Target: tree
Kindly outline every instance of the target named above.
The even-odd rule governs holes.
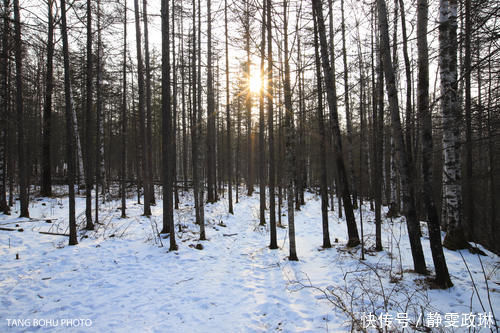
[[[16,99],[17,115],[16,119],[17,123],[18,138],[17,142],[18,146],[18,162],[19,176],[20,198],[20,217],[29,217],[28,204],[29,206],[28,189],[27,162],[25,154],[24,121],[23,79],[23,60],[22,51],[21,28],[19,0],[14,0],[14,19],[15,33],[14,37],[15,51],[16,83]]]
[[[439,45],[439,55],[441,90],[441,107],[443,127],[443,189],[444,195],[443,202],[445,214],[443,223],[447,229],[447,233],[443,245],[449,249],[455,250],[469,247],[464,234],[461,216],[461,202],[462,198],[461,187],[461,155],[459,146],[461,121],[461,108],[458,102],[457,95],[458,82],[457,77],[457,0],[440,0]]]
[[[321,64],[319,54],[319,48],[317,23],[317,19],[314,11],[313,10],[314,30],[315,67],[316,71],[317,99],[317,110],[320,139],[320,183],[321,205],[322,220],[323,240],[323,248],[331,248],[331,244],[329,235],[328,214],[328,203],[327,180],[326,146],[326,135],[323,111],[323,95],[321,69]]]
[[[417,103],[418,113],[421,122],[422,162],[424,201],[426,207],[428,219],[429,236],[433,260],[436,272],[436,283],[442,288],[447,288],[452,286],[442,247],[439,219],[432,189],[432,155],[433,149],[431,113],[429,107],[429,79],[428,56],[427,31],[428,11],[428,4],[427,0],[419,0],[417,4],[417,36],[418,58],[418,86]]]
[[[53,0],[47,0],[48,8],[48,12],[47,16],[48,20],[47,44],[46,83],[43,117],[42,166],[41,196],[52,196],[52,184],[51,161],[51,151],[52,109],[53,79],[54,32],[53,11]]]
[[[172,141],[173,137],[172,132],[170,81],[170,43],[169,20],[169,0],[162,0],[161,6],[162,22],[162,164],[163,186],[163,196],[164,200],[163,209],[163,228],[162,232],[170,232],[170,246],[169,250],[172,251],[177,249],[175,238],[175,230],[173,217],[172,184],[173,171],[171,168],[171,157],[175,158],[172,152]]]
[[[143,0],[144,42],[145,77],[146,99],[146,122],[145,126],[146,136],[145,141],[146,139],[145,152],[145,163],[147,182],[145,185],[148,189],[149,200],[150,204],[155,204],[154,186],[153,179],[152,154],[153,147],[152,146],[152,108],[151,73],[150,62],[149,39],[148,19],[147,4],[147,0]]]
[[[391,118],[392,130],[394,137],[396,153],[400,164],[401,181],[403,189],[403,200],[408,232],[415,271],[421,274],[427,273],[423,252],[420,240],[420,233],[419,222],[417,218],[413,190],[414,185],[413,181],[414,177],[407,152],[404,143],[399,112],[398,99],[395,78],[390,52],[388,24],[387,19],[387,12],[385,0],[377,0],[377,4],[380,36],[380,49],[386,81],[386,88],[391,114]]]
[[[126,176],[127,154],[127,1],[124,0],[124,6],[123,13],[124,11],[123,27],[124,31],[123,36],[123,51],[122,74],[122,95],[121,118],[121,145],[122,143],[121,152],[120,187],[121,193],[121,218],[126,218]]]
[[[10,208],[7,202],[6,194],[7,162],[6,154],[8,122],[8,91],[7,80],[8,72],[9,50],[9,31],[10,29],[9,0],[4,0],[2,17],[3,15],[3,25],[0,64],[0,211],[6,214],[10,214]]]
[[[75,192],[74,188],[75,174],[74,176],[75,168],[74,143],[74,131],[71,90],[70,71],[70,67],[69,50],[67,30],[66,13],[66,5],[65,0],[61,0],[61,32],[63,43],[64,69],[65,110],[66,122],[66,148],[68,168],[68,176],[67,174],[69,193],[69,230],[70,234],[69,241],[69,245],[78,245],[76,229],[75,206]],[[14,0],[15,4],[19,0]]]
[[[272,0],[267,0],[267,37],[268,59],[267,79],[268,85],[267,95],[268,99],[268,113],[269,161],[269,199],[270,221],[270,249],[277,249],[276,223],[275,202],[275,169],[274,146],[274,131],[273,100],[274,96],[273,85],[273,65],[272,42],[273,44],[272,35],[272,24],[271,20],[272,4]]]
[[[85,135],[86,145],[85,172],[86,207],[86,229],[90,230],[94,229],[92,218],[92,201],[91,196],[93,175],[91,169],[91,148],[92,138],[91,134],[92,114],[92,74],[93,70],[92,39],[92,10],[91,1],[87,0],[87,19],[86,62],[86,104],[85,102],[86,110],[86,137]]]
[[[349,186],[349,182],[345,167],[338,116],[336,105],[336,97],[333,91],[334,87],[333,81],[333,77],[328,54],[328,48],[326,40],[325,28],[323,16],[322,5],[320,0],[313,0],[313,9],[316,15],[319,38],[320,44],[323,73],[325,81],[325,85],[329,107],[330,115],[331,131],[332,131],[335,150],[335,157],[338,175],[338,184],[342,196],[347,223],[348,235],[348,241],[347,246],[352,247],[359,245],[360,243],[351,200]]]
[[[285,153],[286,165],[286,178],[288,210],[289,245],[289,260],[294,261],[298,260],[296,247],[295,236],[294,211],[293,202],[294,194],[293,179],[295,164],[294,138],[293,121],[292,96],[291,92],[290,81],[289,50],[288,51],[287,17],[288,13],[287,12],[288,0],[283,0],[284,26],[284,63],[285,69],[284,88],[285,110],[285,133],[286,137],[285,142],[286,149]],[[270,23],[270,15],[268,14],[268,23]],[[268,12],[269,14],[271,7],[269,4]],[[271,50],[269,50],[269,56],[272,56]],[[272,123],[272,119],[270,117],[270,123]],[[272,177],[273,173],[270,173],[270,177]]]
[[[150,186],[148,182],[147,165],[145,161],[147,158],[145,152],[147,142],[146,138],[145,117],[144,94],[144,65],[142,59],[141,30],[140,26],[139,7],[138,0],[134,0],[135,21],[136,31],[136,42],[137,64],[138,86],[138,90],[139,98],[138,103],[139,125],[139,133],[140,137],[139,142],[139,160],[145,162],[142,163],[142,174],[144,194],[144,216],[150,216],[151,212],[150,203],[151,203],[150,194]],[[140,158],[144,155],[144,159]]]
[[[215,123],[216,113],[214,103],[213,75],[212,62],[212,33],[211,0],[207,0],[207,45],[208,43],[207,50],[207,201],[213,203],[217,200],[216,187],[216,147],[215,149],[216,141],[216,127]]]
[[[265,142],[264,138],[265,134],[264,97],[264,86],[265,64],[266,22],[266,5],[267,1],[263,1],[262,8],[262,23],[261,34],[260,55],[261,59],[260,68],[260,72],[261,84],[259,96],[259,169],[260,203],[259,207],[260,217],[260,225],[265,225],[266,223],[265,217],[266,201],[266,189],[265,168],[266,164],[265,157]]]
[[[227,167],[228,175],[227,173],[228,187],[228,197],[229,207],[228,209],[230,214],[234,214],[233,210],[232,187],[233,170],[232,169],[231,136],[231,120],[230,111],[229,78],[229,62],[228,39],[228,24],[227,11],[228,7],[227,4],[227,0],[225,0],[224,14],[225,26],[225,53],[226,81],[226,116],[227,138]]]
[[[346,116],[347,138],[347,155],[349,167],[348,172],[351,189],[353,198],[352,199],[354,209],[357,207],[357,194],[356,185],[354,179],[353,145],[352,122],[352,117],[350,108],[349,89],[349,79],[348,72],[349,74],[347,59],[346,41],[345,32],[344,1],[345,0],[341,0],[341,13],[342,49],[344,72],[343,76],[344,80],[344,104]]]

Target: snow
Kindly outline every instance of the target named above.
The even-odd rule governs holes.
[[[360,261],[360,248],[345,249],[347,239],[345,221],[337,218],[337,212],[330,212],[330,230],[332,243],[338,238],[332,249],[322,249],[320,197],[311,193],[306,193],[306,205],[296,212],[296,230],[298,262],[288,262],[288,228],[278,228],[278,250],[269,250],[269,229],[258,225],[259,192],[252,197],[242,196],[234,208],[234,216],[227,213],[227,200],[223,198],[218,203],[206,205],[207,241],[199,242],[199,227],[195,225],[191,194],[181,196],[181,207],[175,214],[179,251],[168,252],[168,239],[158,238],[156,230],[161,230],[161,199],[152,209],[152,219],[141,216],[143,207],[129,198],[126,219],[120,219],[119,202],[113,201],[101,205],[101,222],[95,231],[79,231],[79,246],[67,246],[68,237],[39,234],[38,230],[67,234],[67,198],[39,198],[29,205],[32,219],[52,219],[51,223],[17,218],[14,210],[11,216],[0,215],[0,226],[24,231],[0,231],[0,331],[65,331],[73,324],[73,331],[92,332],[177,332],[350,331],[353,317],[361,321],[368,314],[387,314],[395,318],[400,313],[407,313],[411,323],[416,323],[421,313],[420,324],[432,324],[433,313],[439,313],[443,318],[448,313],[500,313],[500,278],[498,257],[479,246],[488,256],[480,257],[488,280],[491,309],[482,268],[477,255],[465,251],[459,252],[444,251],[454,286],[448,290],[429,289],[424,277],[411,272],[412,262],[406,228],[401,218],[383,223],[383,243],[385,251],[372,252],[375,232],[373,213],[366,204],[363,209],[367,253],[365,261]],[[423,245],[428,268],[432,269],[432,260],[425,226],[423,222]],[[84,224],[85,197],[76,197],[77,221]],[[465,260],[471,272],[475,287],[464,264]],[[200,242],[203,246],[202,251],[195,248]]]

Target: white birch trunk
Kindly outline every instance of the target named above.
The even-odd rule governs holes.
[[[461,211],[461,162],[460,139],[461,111],[457,96],[457,0],[440,0],[440,19],[439,34],[440,50],[439,54],[441,85],[441,105],[443,128],[443,191],[444,197],[443,203],[445,215],[443,220],[448,229],[443,246],[452,249],[458,249],[468,247],[462,230]]]

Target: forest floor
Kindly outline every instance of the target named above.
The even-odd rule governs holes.
[[[162,212],[161,199],[154,208],[151,219],[141,216],[142,206],[132,199],[127,202],[127,219],[120,219],[119,201],[111,201],[101,205],[100,222],[95,231],[79,231],[79,246],[67,246],[67,236],[40,234],[39,231],[67,233],[67,198],[38,198],[30,204],[31,219],[18,218],[15,208],[10,216],[0,215],[0,227],[18,231],[0,230],[0,331],[66,331],[70,326],[74,332],[178,332],[350,331],[351,326],[372,330],[375,326],[386,327],[399,331],[408,324],[412,328],[425,326],[437,331],[468,331],[467,325],[474,325],[476,331],[494,331],[493,314],[500,315],[500,258],[479,246],[488,255],[479,257],[467,251],[445,253],[454,286],[447,290],[432,289],[427,277],[412,273],[412,262],[404,219],[383,220],[383,252],[373,252],[375,237],[374,217],[367,204],[363,208],[366,260],[359,260],[361,247],[346,249],[346,221],[337,217],[337,212],[330,212],[330,231],[333,249],[322,249],[321,210],[319,196],[306,193],[306,205],[295,213],[298,262],[288,262],[288,228],[278,228],[278,250],[269,250],[269,226],[259,226],[258,216],[259,198],[256,192],[253,197],[242,196],[234,208],[235,216],[227,214],[227,200],[223,198],[215,204],[206,204],[207,241],[198,242],[199,228],[195,223],[191,195],[181,196],[180,210],[175,211],[178,251],[168,252],[168,238],[158,238],[157,230],[161,230]],[[433,268],[426,225],[422,223],[422,242],[428,269]],[[84,222],[85,197],[76,197],[77,221],[83,228]],[[283,224],[287,223],[286,210],[282,211]],[[357,209],[356,217],[359,227],[360,217]],[[195,248],[200,242],[204,249]]]

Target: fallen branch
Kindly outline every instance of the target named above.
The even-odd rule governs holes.
[[[0,230],[7,231],[16,231],[17,229],[10,228],[0,227]]]
[[[69,234],[59,233],[49,232],[39,231],[40,234],[52,235],[63,236],[69,237],[70,236]]]

